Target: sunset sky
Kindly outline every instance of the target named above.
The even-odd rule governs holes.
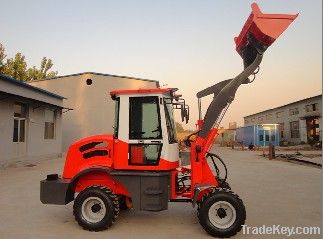
[[[254,1],[244,0],[159,0],[129,0],[65,1],[61,0],[51,1],[20,1],[14,0],[8,1],[0,0],[1,4],[0,26],[1,32],[0,42],[5,46],[8,56],[12,57],[17,52],[22,52],[26,57],[29,65],[39,65],[40,59],[44,56],[50,57],[54,62],[54,69],[63,75],[88,71],[129,76],[157,80],[163,85],[180,88],[180,92],[191,107],[191,120],[187,128],[193,128],[197,116],[197,107],[196,92],[223,80],[234,77],[242,71],[242,60],[235,50],[234,38],[240,31],[251,11],[250,5]],[[258,75],[254,83],[240,88],[233,103],[222,122],[222,126],[227,127],[229,122],[237,121],[238,125],[243,125],[244,116],[322,93],[322,0],[278,0],[266,1],[257,1],[263,13],[300,13],[295,21],[277,41],[266,52]]]

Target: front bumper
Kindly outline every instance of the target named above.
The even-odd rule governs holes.
[[[70,180],[67,180],[60,178],[56,175],[49,175],[48,174],[47,179],[40,181],[40,201],[44,204],[48,204],[65,205],[74,200],[74,193],[70,186]]]

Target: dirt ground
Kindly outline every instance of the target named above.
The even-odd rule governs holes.
[[[126,211],[120,214],[115,224],[108,230],[100,232],[90,232],[82,230],[74,220],[72,213],[72,203],[65,206],[43,205],[39,199],[39,181],[48,174],[57,172],[61,173],[64,162],[63,159],[48,160],[32,165],[19,166],[15,168],[0,169],[0,239],[21,238],[78,238],[97,238],[148,239],[170,238],[175,239],[186,238],[211,238],[199,225],[195,210],[190,203],[169,203],[169,210],[155,213],[148,212]],[[228,148],[215,148],[216,153],[223,157],[229,169],[229,181],[234,191],[239,194],[245,204],[247,212],[247,225],[252,227],[265,225],[270,226],[274,225],[289,226],[320,226],[321,174],[321,169],[275,160],[271,161],[260,156],[259,152],[241,151]],[[245,235],[241,232],[233,238],[289,238],[281,235]],[[300,236],[297,238],[319,238],[319,234],[309,236]]]

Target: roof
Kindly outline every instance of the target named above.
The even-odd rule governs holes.
[[[30,81],[33,82],[42,81],[46,80],[50,80],[62,78],[74,76],[76,76],[88,74],[104,76],[114,77],[121,78],[136,80],[147,81],[151,82],[155,82],[159,88],[159,81],[146,79],[134,77],[122,76],[118,75],[108,74],[93,72],[84,72],[80,73],[72,74],[60,76],[49,78],[48,78],[37,80]]]
[[[173,91],[173,92],[177,90],[177,88],[154,88],[150,89],[146,89],[130,90],[118,90],[112,91],[111,90],[110,95],[130,94],[142,94],[147,93],[145,94],[154,93],[163,93],[171,91]]]
[[[280,106],[273,108],[269,109],[256,113],[242,117],[244,118],[256,115],[262,113],[270,111],[275,110],[288,106],[298,103],[309,100],[319,97],[322,97],[322,94],[318,95],[306,98],[293,102]]]
[[[6,75],[0,74],[0,80],[6,81],[13,84],[26,88],[30,89],[30,90],[39,92],[46,95],[59,99],[66,99],[65,97],[55,94],[46,90],[44,90],[40,88],[33,86],[25,82],[21,81],[18,80],[12,77]]]

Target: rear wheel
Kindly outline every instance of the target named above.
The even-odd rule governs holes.
[[[198,215],[199,221],[202,226],[210,235],[220,237],[230,237],[234,235],[241,230],[241,226],[245,223],[246,215],[245,208],[241,199],[235,194],[229,190],[224,188],[213,188],[210,192],[203,196],[202,200],[199,204]]]
[[[73,211],[74,216],[79,225],[83,227],[84,229],[92,231],[100,231],[109,228],[114,222],[119,213],[119,203],[117,198],[115,194],[109,189],[105,187],[101,186],[90,186],[79,193],[74,202]]]

